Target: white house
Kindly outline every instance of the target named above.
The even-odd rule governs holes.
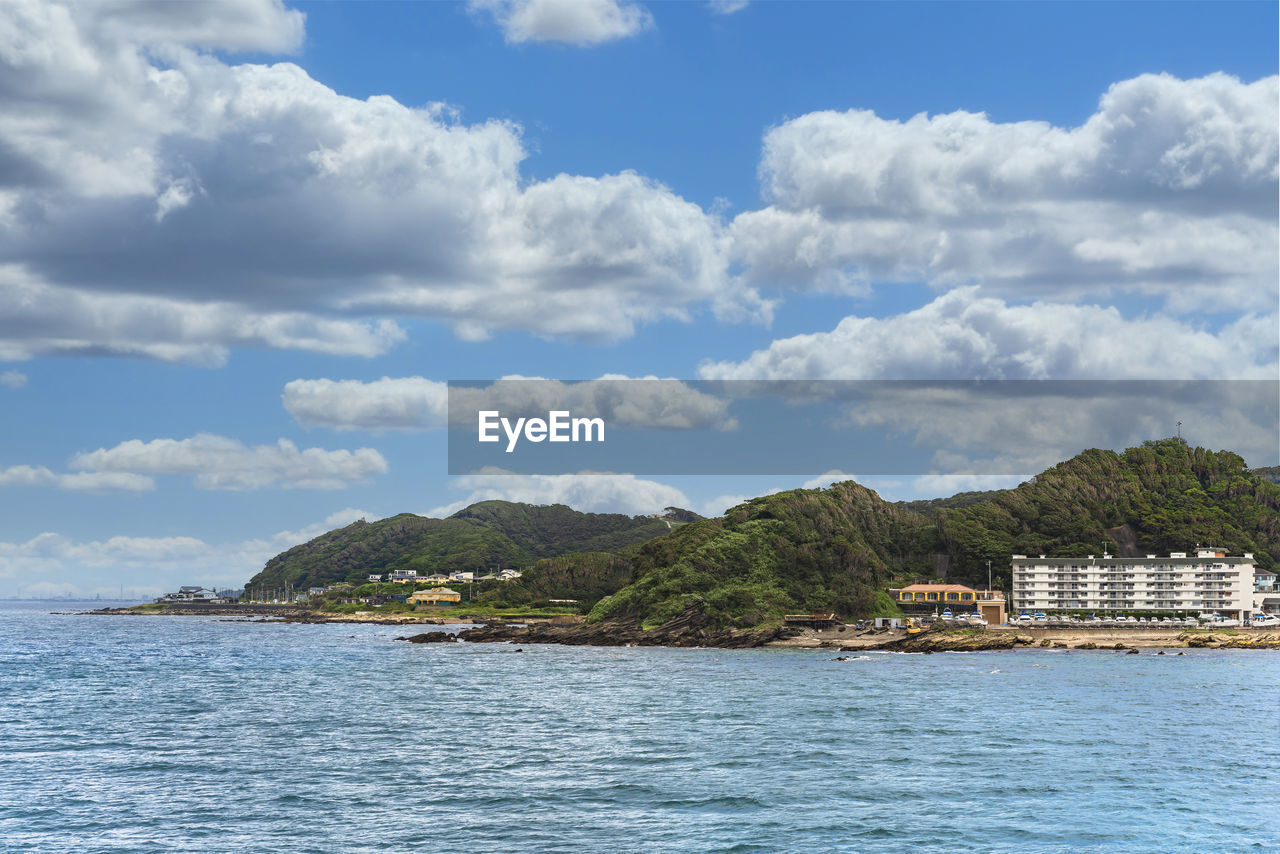
[[[200,586],[182,586],[177,593],[171,593],[158,597],[155,601],[161,603],[190,603],[219,604],[226,603],[228,599],[218,594],[216,590],[204,588]]]

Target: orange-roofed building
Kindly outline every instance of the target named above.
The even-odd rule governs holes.
[[[890,590],[892,597],[906,611],[919,611],[946,607],[977,611],[990,625],[999,625],[1005,622],[1006,616],[1004,594],[998,590],[977,590],[960,584],[913,584],[902,588]]]

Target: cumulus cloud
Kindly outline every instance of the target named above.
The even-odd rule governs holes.
[[[922,389],[908,385],[884,384],[861,402],[849,404],[843,416],[852,428],[874,428],[888,435],[907,436],[917,447],[928,449],[933,474],[1030,476],[1091,447],[1119,450],[1176,434],[1180,426],[1182,436],[1193,445],[1228,449],[1241,454],[1251,465],[1275,465],[1280,444],[1280,400],[1274,381],[1226,382],[1205,383],[1060,383],[1019,386],[955,384]]]
[[[289,382],[284,389],[281,399],[285,408],[301,425],[329,427],[340,430],[360,429],[373,430],[419,430],[445,426],[448,409],[448,387],[446,383],[418,377],[390,378],[384,377],[377,381],[363,382],[356,380],[300,379]]]
[[[44,466],[17,465],[6,468],[0,466],[0,486],[48,486],[70,491],[98,492],[103,491],[148,491],[154,488],[154,480],[144,475],[126,472],[88,472],[56,473]]]
[[[165,297],[90,292],[42,283],[14,265],[0,265],[0,359],[25,359],[40,355],[129,356],[210,366],[223,365],[231,346],[302,350],[338,355],[372,357],[387,351],[406,336],[396,323],[385,320],[373,322],[327,318],[304,312],[247,311],[244,306],[228,301],[203,302]]]
[[[1203,308],[1270,317],[1277,297],[1277,77],[1247,83],[1220,73],[1192,80],[1149,74],[1112,85],[1089,120],[1070,129],[1032,121],[1007,123],[964,112],[894,121],[863,111],[809,113],[781,124],[766,134],[761,165],[766,205],[726,223],[654,180],[631,172],[530,181],[520,173],[526,154],[520,127],[508,121],[463,122],[448,105],[406,106],[387,96],[349,99],[320,84],[295,64],[229,64],[208,51],[295,51],[303,37],[303,16],[274,0],[168,4],[141,2],[79,5],[16,0],[0,12],[0,361],[52,354],[121,355],[220,365],[230,347],[293,348],[347,356],[376,356],[404,339],[395,317],[438,318],[470,341],[512,328],[551,338],[608,341],[630,336],[644,323],[688,319],[707,306],[720,321],[768,320],[773,305],[760,288],[855,292],[883,282],[924,281],[941,290],[979,284],[984,298],[1063,300],[1128,292],[1160,300],[1172,315]],[[536,1],[474,4],[508,28],[509,37],[590,43],[647,27],[650,15],[634,3]]]
[[[292,442],[282,438],[274,445],[247,446],[238,440],[210,434],[200,434],[186,439],[129,440],[114,446],[76,455],[71,462],[72,467],[103,473],[127,473],[144,476],[163,475],[192,475],[198,488],[219,490],[248,490],[270,487],[313,489],[337,489],[388,471],[388,465],[380,453],[370,448],[351,450],[300,449]]]
[[[1191,80],[1150,74],[1114,84],[1101,98],[1097,112],[1078,128],[1058,128],[1042,122],[995,123],[983,114],[961,112],[893,121],[864,110],[814,112],[786,122],[766,134],[761,170],[768,207],[738,215],[732,226],[735,256],[747,265],[749,280],[854,293],[873,281],[924,281],[941,288],[976,282],[995,294],[1108,294],[1123,290],[1158,296],[1179,312],[1200,307],[1269,310],[1275,306],[1277,273],[1277,77],[1246,83],[1222,73]]]
[[[713,13],[721,15],[728,15],[733,14],[745,8],[749,5],[749,0],[708,0],[708,6]]]
[[[519,167],[526,155],[518,125],[497,120],[464,125],[446,105],[405,106],[384,95],[361,100],[338,95],[294,64],[229,65],[199,51],[210,47],[282,48],[302,19],[269,1],[234,4],[126,4],[120,14],[75,14],[63,3],[17,2],[0,6],[0,148],[5,182],[0,201],[0,358],[18,359],[49,353],[108,353],[217,363],[230,346],[291,347],[345,355],[377,355],[404,336],[390,316],[423,316],[444,320],[467,339],[481,339],[495,329],[525,329],[540,335],[602,340],[630,336],[639,324],[666,318],[687,319],[692,306],[710,303],[722,317],[765,316],[769,304],[728,276],[727,237],[720,221],[660,184],[631,172],[593,177],[562,174],[541,182],[522,180]],[[254,45],[254,15],[277,23]]]
[[[1026,480],[1028,476],[1013,475],[933,474],[918,476],[912,480],[911,487],[917,494],[941,497],[948,497],[962,492],[1013,489]]]
[[[134,39],[151,44],[237,51],[288,53],[298,50],[303,42],[305,14],[286,8],[281,0],[191,0],[181,3],[155,2],[151,0],[113,0],[113,2],[80,4],[75,7],[75,17],[91,20],[94,29],[114,38]]]
[[[468,7],[474,12],[488,13],[500,27],[507,43],[540,42],[557,42],[583,46],[591,46],[632,36],[654,26],[652,16],[643,6],[624,0],[469,0]]]
[[[498,410],[507,415],[543,415],[552,409],[568,410],[581,417],[601,417],[612,425],[662,429],[733,428],[736,422],[727,415],[729,401],[699,390],[680,380],[607,374],[595,380],[570,382],[510,374],[485,387],[450,387],[445,383],[419,377],[387,378],[369,382],[324,379],[294,380],[286,385],[282,397],[284,407],[304,426],[322,426],[340,430],[423,430],[446,426],[452,401],[455,425],[474,427],[478,410]]]
[[[445,517],[473,503],[488,500],[503,500],[536,504],[563,504],[584,512],[605,512],[635,515],[655,513],[668,506],[688,506],[688,499],[679,489],[656,481],[641,479],[629,474],[584,472],[576,474],[554,475],[514,475],[498,469],[489,469],[480,473],[453,478],[451,488],[470,491],[466,498],[427,511],[429,516]]]
[[[0,374],[0,385],[13,389],[18,389],[24,387],[27,383],[28,379],[26,375],[14,370],[10,370]]]
[[[698,371],[705,379],[1157,379],[1264,379],[1276,377],[1278,368],[1277,316],[1249,314],[1215,332],[1162,315],[1127,320],[1116,308],[1041,302],[1015,306],[995,297],[982,297],[977,287],[958,288],[915,310],[883,318],[848,316],[832,330],[780,339],[739,362],[705,362]]]
[[[185,584],[239,588],[273,556],[328,531],[361,519],[373,522],[380,517],[359,509],[347,508],[297,530],[286,530],[267,536],[223,544],[212,543],[190,536],[155,537],[119,535],[101,540],[80,541],[56,532],[45,532],[22,542],[0,542],[0,579],[9,579],[10,592],[24,596],[59,595],[63,594],[115,596],[122,579],[132,595],[157,595]],[[48,581],[51,574],[62,580]]]
[[[543,415],[551,409],[571,411],[574,416],[601,417],[610,425],[655,429],[733,429],[738,422],[727,415],[730,400],[700,390],[680,380],[650,376],[633,378],[617,374],[606,374],[595,380],[571,382],[513,375],[501,378],[490,385],[478,388],[455,386],[449,391],[453,424],[470,427],[475,425],[477,411],[498,410],[506,414],[528,416]]]

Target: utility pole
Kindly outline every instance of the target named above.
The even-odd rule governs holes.
[[[991,564],[993,563],[989,560],[987,561],[988,575],[988,591],[992,591],[992,569]]]

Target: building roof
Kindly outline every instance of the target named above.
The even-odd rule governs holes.
[[[913,584],[899,589],[903,591],[920,592],[978,592],[974,589],[967,586],[955,584]]]

